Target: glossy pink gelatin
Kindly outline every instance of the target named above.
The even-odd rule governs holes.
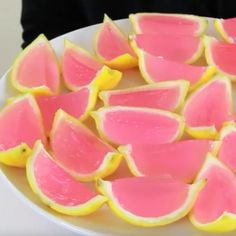
[[[189,185],[177,181],[170,178],[161,177],[157,178],[153,177],[129,177],[131,178],[118,179],[112,182],[112,192],[119,204],[127,211],[135,215],[142,217],[159,217],[164,216],[171,213],[181,207],[184,203],[188,195]]]
[[[190,36],[186,35],[176,35],[168,34],[164,35],[146,34],[139,34],[134,37],[134,39],[138,47],[146,52],[155,56],[161,56],[166,59],[178,62],[184,63],[193,58],[193,57],[199,50],[200,44],[201,42],[199,37]]]
[[[147,15],[142,15],[138,16],[137,20],[138,26],[141,32],[139,33],[148,34],[169,34],[170,32],[174,35],[182,34],[183,35],[195,35],[199,28],[199,22],[198,22],[186,17],[186,18],[179,16],[166,15],[156,14],[145,14]]]
[[[225,31],[228,36],[232,39],[235,44],[236,40],[236,17],[233,18],[225,19],[222,21],[224,31]]]
[[[109,145],[104,142],[100,139],[87,128],[81,124],[75,124],[65,118],[61,118],[57,124],[57,127],[53,131],[51,139],[51,145],[55,160],[62,165],[69,171],[80,174],[89,174],[97,170],[103,162],[106,155],[110,152],[116,151]]]
[[[37,87],[44,86],[48,87],[51,91],[55,93],[59,89],[60,83],[60,76],[58,66],[55,57],[49,49],[45,43],[39,43],[38,45],[31,49],[29,53],[21,60],[19,65],[16,77],[18,83],[26,87],[33,88]]]
[[[223,138],[222,143],[220,149],[219,155],[219,159],[222,161],[235,172],[236,172],[236,136],[236,132],[234,131],[230,133]]]
[[[127,37],[126,39],[119,30],[119,29],[115,27],[112,23],[108,22],[104,22],[98,36],[97,41],[96,47],[98,54],[104,58],[106,60],[111,60],[115,58],[124,54],[129,54],[134,56],[135,55],[133,51],[128,42]]]
[[[58,204],[65,206],[71,207],[83,204],[94,198],[97,194],[90,190],[86,185],[81,183],[77,181],[73,178],[67,173],[63,170],[51,159],[46,151],[42,149],[36,156],[33,164],[33,168],[35,179],[39,188],[42,192],[45,195],[51,200]]]
[[[22,99],[7,106],[2,112],[0,116],[0,151],[3,151],[12,148],[21,144],[22,143],[26,143],[31,149],[37,140],[42,140],[42,142],[46,143],[42,122],[39,115],[31,103],[28,97]]]
[[[65,49],[64,53],[63,54],[63,59],[62,64],[63,76],[66,83],[78,87],[88,85],[96,76],[98,72],[102,67],[100,63],[90,56],[78,50],[69,49]]]
[[[235,76],[236,76],[236,69],[235,65],[236,57],[236,44],[231,44],[217,41],[215,41],[210,44],[211,49],[211,55],[214,62],[219,69],[224,72],[230,75]]]
[[[103,126],[103,130],[108,139],[115,143],[120,144],[130,144],[136,143],[155,144],[172,142],[175,139],[180,127],[180,122],[172,117],[159,113],[143,111],[139,109],[136,110],[132,109],[124,109],[119,110],[111,110],[105,113],[104,121]]]
[[[56,96],[37,96],[37,102],[40,108],[43,118],[45,128],[47,132],[50,132],[55,114],[58,109],[61,109],[78,119],[85,113],[88,105],[89,97],[90,93],[89,88],[85,87],[77,91],[64,94]]]
[[[207,67],[201,66],[194,66],[182,63],[175,62],[173,61],[167,60],[161,57],[156,57],[149,54],[145,53],[144,57],[144,61],[145,71],[154,82],[166,81],[179,80],[181,79],[186,80],[190,82],[190,86],[195,84],[200,80],[207,69]]]
[[[210,126],[214,126],[219,130],[224,122],[230,119],[231,115],[231,107],[230,100],[231,100],[229,92],[227,86],[225,82],[218,79],[208,84],[207,86],[200,88],[200,91],[196,91],[197,96],[194,95],[190,102],[187,105],[184,110],[184,114],[186,121],[187,125],[191,127]]]
[[[152,88],[144,89],[146,88],[136,90],[126,91],[111,91],[108,95],[108,101],[109,105],[115,106],[119,105],[126,106],[141,107],[145,107],[161,109],[172,111],[174,111],[178,106],[182,96],[180,87],[174,86],[173,87],[159,88]]]
[[[216,165],[212,165],[207,171],[202,178],[206,178],[206,184],[199,194],[196,202],[193,208],[192,213],[197,220],[201,223],[208,223],[216,220],[225,212],[233,213],[236,214],[236,178],[232,173],[221,167]]]
[[[130,154],[136,166],[138,171],[142,174],[146,176],[157,176],[162,175],[171,176],[175,179],[179,180],[186,183],[191,183],[196,176],[205,160],[206,155],[212,148],[212,142],[208,140],[187,140],[173,143],[156,145],[131,145],[131,152]]]

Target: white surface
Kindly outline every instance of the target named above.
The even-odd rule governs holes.
[[[110,235],[115,236],[144,236],[148,235],[152,236],[157,235],[180,236],[184,235],[193,236],[206,236],[206,233],[198,231],[189,224],[186,219],[180,221],[167,227],[141,228],[130,225],[114,216],[108,208],[104,207],[93,215],[86,217],[69,217],[58,214],[43,205],[30,189],[26,181],[24,170],[14,169],[2,166],[2,174],[0,170],[0,189],[0,235],[8,236],[9,235],[25,236],[30,235],[68,235],[76,235],[65,228],[75,231],[80,235],[84,234],[94,236]],[[67,35],[68,38],[86,48],[91,48],[92,37],[96,30],[96,26],[88,28]],[[6,78],[3,78],[0,82],[0,103],[2,103],[4,98],[9,95],[9,90],[6,84]],[[138,74],[132,73],[126,74],[126,78],[131,79],[122,81],[123,85],[130,86],[144,81],[133,78]],[[62,46],[63,38],[53,40],[53,44],[59,53]],[[126,21],[120,21],[122,27],[129,31],[129,26]],[[33,212],[28,206],[34,209],[39,215]],[[235,231],[228,235],[235,235]],[[63,226],[65,229],[56,225],[57,224]],[[5,182],[8,187],[4,186],[3,182]],[[53,220],[56,224],[51,223]],[[23,201],[18,200],[16,196],[21,200]]]
[[[28,236],[45,235],[70,236],[79,235],[62,228],[48,220],[42,217],[35,212],[26,205],[21,202],[5,184],[1,181],[0,186],[0,215],[1,213],[0,220],[0,235],[9,236]]]
[[[21,7],[21,0],[0,0],[0,55],[0,77],[2,76],[4,72],[8,69],[12,62],[15,56],[20,50],[21,42],[22,42],[21,37],[20,15]]]

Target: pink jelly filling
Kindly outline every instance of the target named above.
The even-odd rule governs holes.
[[[235,42],[236,42],[236,17],[234,18],[232,18],[223,20],[223,24],[224,30],[231,39]]]
[[[191,127],[206,126],[214,126],[218,129],[220,128],[223,122],[229,120],[231,113],[229,98],[229,95],[225,83],[219,81],[215,81],[204,88],[199,92],[197,96],[195,96],[187,106],[184,113],[186,119],[186,123]]]
[[[213,42],[211,46],[211,54],[216,65],[224,72],[228,73],[232,75],[236,75],[236,69],[235,65],[236,57],[236,46],[235,44],[231,44],[220,42]]]
[[[32,48],[28,54],[24,58],[20,63],[17,74],[17,80],[21,85],[32,88],[42,86],[44,85],[51,89],[53,92],[57,91],[60,82],[60,78],[57,64],[54,57],[50,51],[49,52],[48,46],[42,43],[33,48]]]
[[[203,75],[206,70],[206,67],[193,66],[191,65],[183,64],[168,60],[166,60],[160,57],[155,57],[151,55],[147,54],[145,54],[144,58],[145,68],[151,79],[157,82],[160,81],[167,81],[184,79],[189,81],[191,85],[196,84]]]
[[[38,96],[37,99],[38,104],[42,113],[43,118],[45,127],[48,133],[51,130],[52,124],[54,117],[55,114],[58,109],[62,109],[69,114],[77,118],[79,118],[83,115],[86,110],[88,104],[89,94],[89,89],[85,87],[86,88],[83,88],[78,91],[64,94],[57,96]]]
[[[234,171],[236,172],[236,136],[236,132],[233,132],[224,137],[223,141],[221,145],[219,156],[220,161],[221,160],[227,165]]]
[[[194,55],[198,50],[200,42],[200,39],[197,37],[182,35],[164,35],[144,34],[139,34],[135,36],[135,40],[138,47],[151,54],[155,56],[161,56],[166,59],[175,61],[180,62],[185,62],[193,57]]]
[[[44,143],[45,138],[42,126],[41,125],[41,121],[30,103],[28,99],[23,99],[23,100],[13,103],[2,112],[0,118],[0,150],[6,150],[21,144],[23,142],[27,144],[32,148],[36,140],[41,139]]]
[[[236,214],[236,200],[235,202],[236,194],[236,181],[235,176],[226,170],[222,168],[215,165],[215,166],[210,167],[204,175],[207,180],[206,186],[204,188],[200,193],[193,209],[193,215],[198,221],[202,223],[206,223],[211,222],[217,219],[222,215],[224,211],[230,212]]]
[[[149,176],[155,176],[164,175],[171,176],[175,179],[188,183],[192,182],[196,176],[200,169],[205,159],[207,153],[211,148],[211,142],[207,140],[188,140],[174,143],[157,145],[132,145],[131,155],[136,165],[138,170],[143,174]]]
[[[104,127],[104,131],[109,138],[114,142],[119,144],[140,143],[149,143],[151,144],[164,143],[172,141],[178,131],[179,125],[178,121],[165,115],[161,114],[142,111],[136,110],[122,110],[120,111],[113,111],[107,112],[105,116]]]
[[[38,154],[34,162],[34,169],[33,169],[36,180],[40,190],[49,198],[55,202],[62,205],[67,206],[76,206],[85,203],[97,195],[89,189],[83,184],[79,182],[74,179],[51,160],[48,155],[45,151],[41,150]]]
[[[97,49],[99,54],[107,60],[111,60],[126,53],[131,54],[129,55],[134,55],[134,53],[130,46],[129,47],[128,41],[121,33],[121,32],[108,22],[107,22],[105,23],[104,23],[100,32],[97,43]]]
[[[172,111],[175,110],[179,103],[179,101],[181,96],[179,87],[174,87],[170,88],[159,88],[155,89],[155,88],[151,89],[135,91],[119,92],[114,92],[109,95],[109,104],[114,106],[119,105],[129,106],[142,107],[156,108],[168,110]]]
[[[82,86],[87,85],[95,78],[97,73],[102,67],[102,65],[98,62],[97,61],[81,52],[81,53],[77,51],[71,49],[67,49],[64,53],[63,57],[63,61],[62,65],[63,69],[63,75],[66,82],[72,85],[77,86]]]
[[[129,212],[142,217],[158,217],[166,215],[176,210],[182,206],[186,199],[188,194],[189,185],[167,178],[162,178],[140,177],[130,177],[132,178],[119,179],[112,182],[112,191],[116,199],[122,208]]]
[[[183,34],[190,35],[194,35],[197,31],[199,29],[199,25],[198,22],[186,18],[175,16],[154,15],[144,15],[146,16],[141,16],[138,18],[139,28],[140,28],[142,33],[147,34],[167,34],[171,33],[174,35]]]
[[[57,128],[53,134],[51,142],[53,152],[56,160],[60,163],[66,168],[75,172],[83,174],[87,174],[97,170],[103,161],[105,156],[110,152],[114,151],[112,147],[109,146],[96,137],[90,130],[81,125],[76,125],[68,121],[64,120],[60,120],[60,122],[57,126]]]

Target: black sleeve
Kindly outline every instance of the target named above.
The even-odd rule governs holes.
[[[84,21],[78,17],[82,15],[77,8],[76,4],[77,0],[67,0],[69,1],[61,0],[22,0],[21,22],[23,30],[23,41],[22,47],[26,46],[35,38],[41,33],[43,33],[50,39],[57,36],[76,29],[84,25]]]

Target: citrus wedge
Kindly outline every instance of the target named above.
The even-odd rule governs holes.
[[[11,103],[7,104],[2,110],[0,114],[0,162],[10,166],[19,167],[25,167],[27,159],[35,142],[40,139],[46,144],[46,139],[42,123],[42,117],[36,102],[33,96],[29,94],[12,99]]]
[[[181,35],[163,34],[159,35],[151,34],[139,34],[135,35],[130,36],[131,45],[137,55],[140,49],[154,56],[162,57],[167,60],[175,61],[175,62],[191,64],[198,60],[202,54],[204,50],[203,40],[201,38],[187,35]]]
[[[90,214],[100,208],[106,200],[106,198],[102,196],[97,194],[91,190],[85,185],[79,182],[74,179],[67,173],[56,164],[51,157],[44,148],[41,142],[37,142],[31,155],[27,162],[27,178],[31,188],[36,195],[40,198],[42,202],[50,207],[54,210],[62,214],[79,216],[86,215]]]
[[[161,57],[157,57],[147,53],[141,50],[138,51],[139,59],[139,65],[140,71],[144,79],[148,83],[154,83],[162,81],[166,81],[179,80],[181,79],[189,81],[190,85],[190,90],[196,89],[196,88],[205,83],[209,80],[216,71],[216,68],[213,66],[195,66],[168,60]]]
[[[51,129],[54,116],[57,110],[61,109],[78,119],[82,120],[86,119],[90,112],[95,107],[97,99],[97,95],[98,91],[97,87],[92,85],[87,87],[82,87],[76,91],[55,96],[37,96],[36,99],[43,116],[44,124],[47,133],[49,133]]]
[[[59,93],[60,85],[60,76],[59,67],[56,56],[50,44],[45,36],[41,34],[27,47],[23,50],[15,60],[10,74],[12,85],[19,91],[23,93],[43,94],[48,95],[55,94]]]
[[[116,106],[114,107],[105,107],[91,113],[91,115],[95,120],[97,128],[101,137],[110,142],[116,144],[120,145],[127,144],[132,144],[134,143],[139,144],[143,143],[152,144],[165,143],[172,142],[178,139],[182,136],[184,129],[184,122],[182,117],[176,114],[167,111],[155,109],[147,108],[140,108],[120,106]]]
[[[123,70],[124,69],[129,69],[137,66],[138,62],[137,58],[134,52],[129,44],[128,40],[115,23],[105,14],[104,17],[103,23],[96,35],[95,42],[95,48],[97,56],[100,60],[111,68]]]
[[[196,138],[215,138],[219,129],[221,128],[224,122],[231,119],[233,109],[232,104],[232,97],[231,84],[229,80],[225,77],[221,76],[217,76],[204,85],[193,92],[191,96],[187,99],[182,112],[186,122],[186,131],[192,136]]]
[[[51,146],[54,158],[60,166],[77,179],[83,181],[91,181],[98,177],[104,177],[109,175],[113,173],[118,167],[120,163],[121,159],[121,154],[119,153],[112,147],[100,139],[86,127],[84,125],[74,118],[61,110],[58,110],[56,114],[50,139],[51,141]]]
[[[224,125],[220,133],[219,137],[221,141],[221,145],[220,150],[218,156],[218,158],[228,166],[232,171],[236,172],[236,149],[235,145],[236,141],[236,124],[233,122],[231,122],[225,125]]]
[[[105,91],[100,92],[99,96],[103,101],[105,106],[118,106],[116,105],[139,107],[145,107],[161,109],[172,111],[176,110],[183,105],[186,96],[188,91],[189,85],[189,81],[180,80],[178,81],[174,81],[162,82],[150,85],[147,85],[136,87],[126,89]]]
[[[191,183],[194,179],[202,166],[205,160],[205,158],[208,152],[212,152],[214,153],[217,151],[219,144],[208,140],[186,140],[177,142],[165,144],[153,145],[130,144],[125,146],[120,146],[118,149],[124,156],[130,170],[135,176],[156,176],[163,175],[170,176],[177,180],[187,183]]]
[[[205,181],[201,181],[192,185],[188,185],[170,178],[160,177],[128,177],[130,178],[118,179],[111,182],[100,180],[97,181],[97,188],[102,194],[108,198],[108,203],[113,212],[119,217],[128,222],[135,225],[148,227],[165,225],[176,221],[187,215],[195,201],[199,191],[201,190],[205,183]]]
[[[231,43],[235,43],[236,41],[236,29],[235,31],[236,23],[236,17],[232,18],[226,19],[217,19],[214,21],[214,25],[216,30],[219,34],[226,42]]]
[[[190,214],[190,220],[194,226],[201,230],[212,232],[225,232],[230,231],[236,229],[236,178],[234,174],[217,159],[213,155],[209,154],[203,167],[198,176],[196,180],[197,182],[202,179],[206,179],[206,183],[205,187],[201,190],[199,194],[195,204]]]
[[[236,69],[235,65],[236,57],[236,44],[231,44],[219,41],[212,37],[206,36],[204,37],[205,51],[205,56],[208,64],[216,67],[218,71],[224,74],[233,80],[236,80]]]
[[[88,52],[77,45],[74,44],[68,40],[65,40],[64,48],[62,58],[62,68],[64,81],[67,88],[71,90],[76,90],[82,86],[90,85],[91,84],[97,86],[100,90],[107,89],[111,89],[117,85],[121,79],[122,73],[116,70],[113,70],[99,62],[97,59]]]
[[[183,34],[181,35],[186,35],[201,36],[207,30],[208,22],[206,18],[193,15],[179,14],[152,13],[137,13],[135,14],[129,14],[129,18],[133,26],[134,32],[137,34],[166,34],[171,33],[174,35]]]

